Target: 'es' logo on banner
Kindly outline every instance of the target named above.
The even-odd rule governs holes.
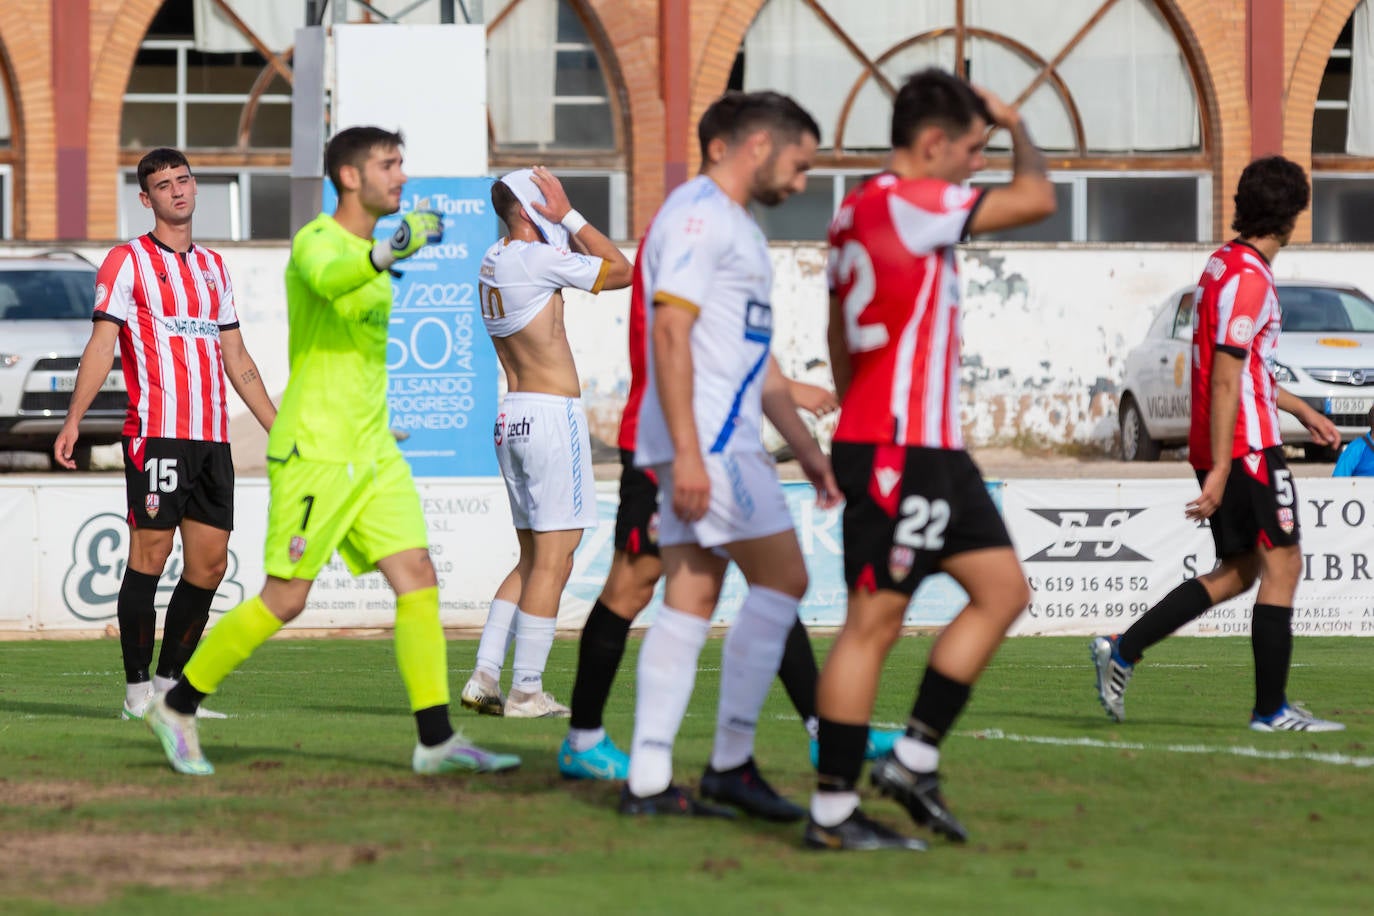
[[[1056,540],[1033,555],[1025,558],[1023,562],[1148,562],[1149,558],[1132,549],[1122,539],[1120,530],[1129,519],[1144,512],[1143,508],[1097,509],[1072,508],[1068,509],[1030,509],[1034,513],[1058,528]]]

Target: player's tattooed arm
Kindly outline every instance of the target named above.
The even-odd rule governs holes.
[[[251,383],[259,379],[259,375],[255,368],[251,368],[240,374],[240,381],[246,385]]]
[[[1018,118],[1015,124],[1009,129],[1013,140],[1013,172],[1017,175],[1045,176],[1048,170],[1046,158],[1034,143],[1024,122]]]

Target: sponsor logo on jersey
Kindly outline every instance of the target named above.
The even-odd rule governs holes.
[[[512,441],[529,439],[532,433],[532,421],[530,417],[522,417],[518,419],[505,421],[505,426],[504,437]]]
[[[289,543],[288,553],[290,562],[294,564],[300,561],[306,549],[307,542],[305,538],[299,535],[292,537]]]
[[[1279,526],[1286,534],[1292,534],[1295,528],[1295,521],[1293,511],[1291,507],[1279,507],[1277,511],[1277,515]]]
[[[214,321],[210,320],[175,316],[169,316],[162,319],[162,323],[169,333],[179,336],[207,338],[219,338],[219,325]]]
[[[894,545],[889,552],[888,563],[888,573],[894,583],[899,583],[909,575],[914,565],[915,557],[914,549],[901,545]]]
[[[159,513],[160,509],[160,498],[158,494],[151,493],[146,495],[145,500],[145,512],[150,519],[155,519]]]
[[[1146,512],[1143,508],[1101,508],[1031,509],[1031,512],[1057,527],[1057,535],[1054,541],[1037,552],[1024,558],[1024,562],[1146,562],[1150,559],[1125,544],[1122,530],[1129,520]]]
[[[750,341],[766,343],[771,342],[773,327],[773,317],[771,305],[768,303],[751,300],[746,303],[745,322],[745,338]]]

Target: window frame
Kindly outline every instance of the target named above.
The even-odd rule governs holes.
[[[236,198],[236,208],[230,211],[230,224],[233,235],[228,238],[205,236],[205,242],[259,242],[287,240],[289,236],[261,238],[252,236],[252,180],[254,175],[270,175],[290,178],[289,168],[252,165],[202,166],[196,161],[192,161],[192,173],[199,180],[205,178],[231,178],[238,187],[231,192],[231,198]],[[135,167],[121,165],[117,172],[118,229],[121,238],[130,238],[133,234],[124,203],[124,189],[131,184],[137,188],[137,171]]]

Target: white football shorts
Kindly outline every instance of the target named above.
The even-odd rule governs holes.
[[[580,399],[546,394],[516,392],[505,395],[493,434],[498,462],[506,486],[515,528],[540,532],[595,528],[599,523],[589,432],[584,408]]]
[[[761,450],[704,455],[710,486],[709,506],[705,516],[696,522],[684,522],[672,509],[673,484],[671,463],[657,465],[654,469],[658,475],[660,520],[659,543],[661,547],[693,543],[708,548],[764,537],[795,528],[772,456]]]

